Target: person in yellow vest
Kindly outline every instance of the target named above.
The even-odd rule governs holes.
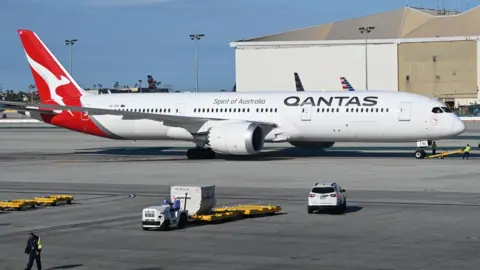
[[[468,143],[467,145],[464,149],[464,154],[462,159],[465,159],[466,156],[467,159],[468,160],[471,147],[470,147]]]
[[[35,260],[37,265],[37,269],[40,270],[42,269],[41,261],[41,257],[42,245],[40,237],[31,232],[30,237],[27,242],[27,245],[25,249],[25,253],[29,255],[29,261],[25,270],[31,270],[33,265],[34,260]]]
[[[435,155],[436,154],[437,146],[436,142],[434,140],[432,143],[432,155]]]

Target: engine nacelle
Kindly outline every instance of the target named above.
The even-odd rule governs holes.
[[[303,148],[328,148],[332,147],[335,143],[336,142],[304,142],[299,141],[295,142],[290,142],[290,144],[296,147]]]
[[[208,143],[214,152],[229,155],[250,155],[258,153],[263,148],[265,135],[263,129],[258,125],[254,123],[242,122],[236,122],[232,123],[227,123],[212,127],[210,130],[208,138]]]

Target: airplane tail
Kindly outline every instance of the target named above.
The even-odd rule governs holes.
[[[346,90],[351,91],[355,91],[354,89],[345,77],[340,77],[341,82],[342,86],[343,89]]]
[[[305,91],[302,83],[298,74],[298,73],[295,72],[294,74],[296,89],[296,91]]]
[[[35,33],[29,30],[20,29],[18,31],[27,59],[29,63],[34,80],[39,93],[40,99],[42,103],[62,105],[78,105],[80,97],[89,94],[80,87],[66,70]],[[67,100],[77,100],[76,104],[65,104],[65,102],[72,103]]]

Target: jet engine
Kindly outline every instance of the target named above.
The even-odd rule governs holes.
[[[250,155],[258,153],[263,148],[265,135],[262,127],[254,123],[244,122],[236,122],[232,123],[228,123],[215,126],[211,128],[208,137],[208,143],[213,151],[217,153],[229,155]]]
[[[296,147],[303,148],[322,148],[320,149],[328,148],[332,147],[335,143],[336,142],[306,142],[296,141],[298,142],[293,141],[295,142],[290,142],[290,144]]]

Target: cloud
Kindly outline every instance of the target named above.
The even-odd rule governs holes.
[[[92,7],[120,7],[133,6],[137,6],[155,4],[159,4],[166,3],[174,1],[175,0],[83,0],[80,2],[84,5]]]

